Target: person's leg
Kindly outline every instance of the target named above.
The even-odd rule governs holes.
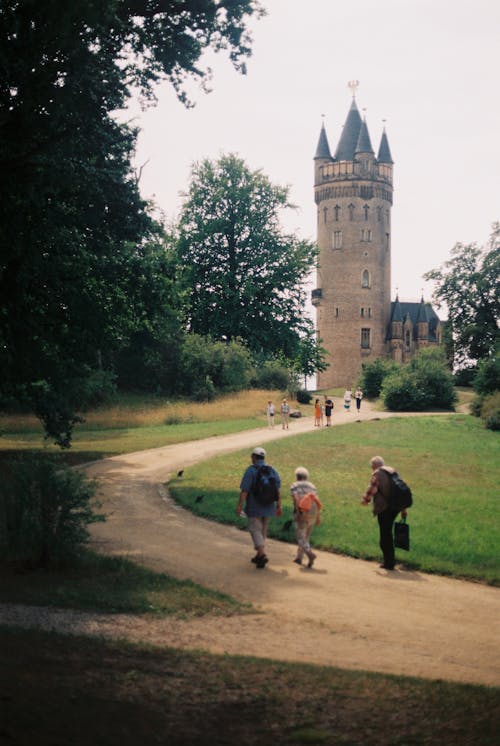
[[[397,514],[394,510],[387,509],[386,510],[378,514],[377,517],[379,525],[380,539],[380,544],[379,544],[383,554],[383,566],[387,569],[393,569],[395,564],[395,554],[392,527]]]
[[[250,517],[248,520],[248,526],[256,552],[256,555],[252,559],[258,568],[263,568],[268,561],[265,551],[265,545],[269,521],[269,517]]]
[[[305,545],[307,541],[306,536],[306,526],[303,521],[295,521],[295,526],[297,546],[297,553],[294,562],[301,564],[302,562],[305,550]]]

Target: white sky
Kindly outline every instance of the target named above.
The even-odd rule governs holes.
[[[427,300],[433,287],[423,281],[422,274],[446,261],[455,242],[486,244],[493,221],[500,220],[500,0],[261,0],[269,15],[252,25],[254,41],[246,78],[236,73],[225,54],[206,56],[215,73],[209,95],[191,85],[189,89],[196,102],[195,109],[185,109],[167,83],[157,88],[158,106],[143,113],[137,107],[135,124],[140,127],[136,164],[146,163],[140,182],[143,196],[154,199],[169,219],[177,218],[181,204],[180,193],[188,187],[192,162],[206,158],[215,159],[224,153],[238,153],[252,170],[261,169],[274,184],[289,185],[292,200],[300,209],[283,217],[283,227],[306,239],[316,240],[316,211],[313,195],[313,159],[324,114],[331,151],[335,149],[352,100],[347,81],[358,78],[357,104],[361,112],[364,108],[374,151],[378,151],[384,118],[394,163],[394,203],[392,211],[392,295],[398,287],[401,300],[419,300],[423,288]]]

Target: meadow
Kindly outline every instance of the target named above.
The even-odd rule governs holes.
[[[283,484],[283,517],[272,521],[269,533],[273,538],[294,542],[294,532],[283,527],[293,515],[289,490],[297,465],[307,466],[323,503],[322,524],[313,531],[313,545],[321,549],[366,559],[379,559],[378,527],[369,507],[362,507],[359,502],[370,478],[369,460],[374,455],[382,455],[387,463],[396,467],[413,489],[414,503],[408,518],[411,534],[410,552],[397,550],[397,560],[414,569],[500,584],[500,522],[497,515],[500,454],[498,434],[484,429],[480,421],[468,415],[454,414],[422,417],[395,417],[388,420],[354,423],[316,431],[267,444],[268,461],[279,470]],[[175,478],[167,485],[173,497],[195,513],[221,522],[242,525],[245,519],[236,517],[234,512],[242,473],[249,460],[248,451],[239,451],[190,467],[180,480]],[[194,501],[198,494],[204,494],[203,502]]]

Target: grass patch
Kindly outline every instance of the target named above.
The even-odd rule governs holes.
[[[182,618],[202,616],[209,613],[227,616],[249,610],[250,606],[241,603],[222,593],[206,589],[190,581],[179,581],[163,573],[157,573],[124,558],[103,556],[87,551],[76,565],[64,568],[20,573],[3,565],[0,570],[0,580],[2,587],[2,599],[9,602],[112,613],[151,614],[159,616],[175,615]]]
[[[294,479],[294,469],[301,464],[309,469],[324,506],[322,525],[314,530],[313,541],[316,547],[367,559],[379,559],[378,528],[369,508],[361,508],[360,500],[370,477],[369,459],[376,454],[382,455],[388,463],[399,469],[414,491],[414,504],[408,519],[411,529],[411,549],[409,553],[397,549],[397,559],[412,568],[500,584],[500,565],[498,555],[500,540],[500,523],[494,519],[500,472],[498,433],[483,429],[481,421],[466,415],[447,415],[436,417],[395,418],[376,422],[362,422],[320,430],[267,444],[268,461],[278,469],[282,477],[284,513],[282,517],[271,522],[270,536],[294,542],[294,532],[283,532],[284,523],[293,516],[288,487]],[[233,515],[240,481],[250,456],[246,450],[220,456],[188,469],[181,480],[173,479],[169,486],[171,493],[183,505],[198,514],[226,523],[243,523]],[[195,495],[205,494],[203,502],[195,503]]]
[[[113,746],[133,746],[158,743],[179,746],[214,744],[221,746],[276,746],[305,744],[392,746],[436,744],[443,746],[492,746],[497,743],[500,721],[500,689],[349,671],[323,667],[187,652],[30,631],[2,629],[0,638],[1,653],[0,692],[2,703],[1,737],[6,743],[47,745],[58,744]]]

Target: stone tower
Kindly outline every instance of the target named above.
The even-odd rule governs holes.
[[[314,161],[314,186],[317,209],[317,241],[319,248],[319,262],[316,289],[312,291],[312,302],[317,312],[317,333],[328,353],[329,368],[318,376],[318,388],[355,386],[363,362],[372,362],[376,357],[388,357],[388,331],[391,320],[391,212],[393,197],[393,163],[385,129],[382,135],[377,156],[373,150],[366,120],[361,118],[354,95],[334,156],[331,155],[324,124],[321,129]]]

